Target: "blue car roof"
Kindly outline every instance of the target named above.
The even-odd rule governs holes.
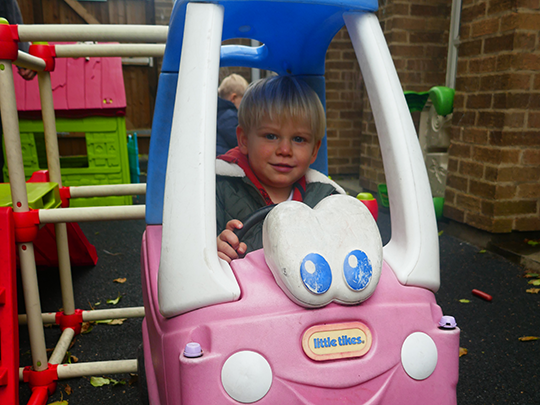
[[[282,75],[286,74],[299,75],[324,74],[324,62],[327,49],[332,39],[343,25],[343,13],[349,11],[358,11],[373,12],[377,10],[378,2],[373,0],[335,0],[321,0],[285,1],[274,0],[266,1],[223,0],[215,2],[224,7],[224,22],[222,39],[245,38],[257,40],[264,45],[255,50],[251,48],[232,45],[222,47],[221,66],[243,66],[270,70]],[[170,24],[167,45],[162,67],[162,72],[178,72],[185,19],[185,14],[188,1],[179,0],[175,3]]]

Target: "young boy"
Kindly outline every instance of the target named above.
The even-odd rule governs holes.
[[[245,93],[239,109],[239,125],[237,129],[238,146],[216,160],[216,183],[217,239],[219,257],[229,262],[248,252],[262,248],[262,222],[254,226],[244,237],[244,242],[240,243],[233,230],[242,228],[242,221],[259,208],[289,200],[302,201],[312,207],[330,194],[345,193],[343,189],[321,173],[309,168],[316,159],[325,131],[326,122],[324,109],[316,93],[304,82],[289,76],[279,76],[260,80],[252,84]]]

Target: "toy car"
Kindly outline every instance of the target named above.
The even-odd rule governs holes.
[[[145,313],[140,371],[146,382],[147,398],[152,405],[257,403],[264,404],[455,404],[458,371],[459,330],[451,319],[445,318],[432,293],[439,288],[439,260],[437,228],[427,175],[413,123],[376,15],[377,1],[220,1],[213,3],[177,1],[173,10],[157,96],[149,159],[146,221],[147,227],[142,244],[142,272]],[[376,223],[367,209],[354,198],[341,195],[328,197],[313,209],[296,202],[278,204],[264,222],[264,248],[228,264],[218,258],[216,244],[215,197],[215,130],[219,66],[246,66],[299,77],[313,87],[324,103],[324,63],[327,46],[346,23],[366,84],[381,143],[390,203],[392,238],[383,249]],[[241,37],[259,40],[263,44],[255,48],[236,45],[222,46],[222,40]],[[323,146],[314,167],[326,172],[326,150]]]

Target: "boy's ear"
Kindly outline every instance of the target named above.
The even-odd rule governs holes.
[[[247,147],[248,139],[247,135],[244,130],[241,126],[237,126],[236,131],[238,147],[242,154],[247,155],[248,155],[248,149]]]
[[[315,143],[312,156],[310,162],[310,164],[313,164],[315,161],[317,157],[318,153],[319,150],[322,142],[322,140],[320,140]]]

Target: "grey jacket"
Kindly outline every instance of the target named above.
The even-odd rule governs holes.
[[[225,229],[227,222],[233,219],[237,219],[243,222],[250,214],[266,205],[265,201],[255,186],[246,176],[244,172],[238,165],[220,160],[216,160],[216,198],[217,232],[218,236]],[[306,188],[303,202],[312,208],[324,198],[333,194],[346,194],[340,186],[318,171],[311,169],[306,174]],[[262,248],[262,221],[252,227],[244,237],[242,241],[247,244],[247,253]]]

